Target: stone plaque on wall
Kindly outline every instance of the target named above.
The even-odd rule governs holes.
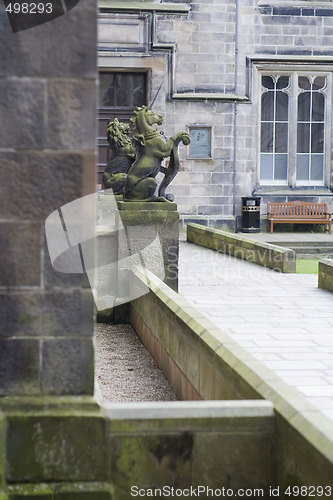
[[[188,157],[196,159],[211,158],[211,127],[189,127],[189,133],[191,138],[191,142],[189,146],[188,153]]]

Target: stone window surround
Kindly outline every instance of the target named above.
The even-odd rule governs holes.
[[[261,79],[261,74],[277,73],[282,72],[309,74],[324,74],[328,76],[328,80],[327,84],[328,88],[326,106],[325,125],[325,145],[326,143],[324,174],[324,184],[323,188],[330,188],[330,176],[332,136],[332,122],[329,111],[332,106],[332,86],[333,58],[318,58],[314,61],[308,58],[296,57],[282,58],[270,58],[268,59],[253,57],[248,59],[252,67],[250,74],[250,89],[253,103],[256,108],[256,113],[258,117],[257,124],[256,147],[256,162],[258,166],[257,173],[256,185],[267,187],[275,183],[264,183],[260,181],[260,125],[261,91],[260,93]],[[288,179],[287,184],[290,189],[301,189],[300,183],[296,184],[296,167],[289,165],[288,172]],[[282,190],[288,186],[281,186]],[[279,186],[276,181],[275,186]]]

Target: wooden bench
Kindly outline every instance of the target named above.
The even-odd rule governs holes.
[[[274,223],[295,223],[304,224],[308,223],[313,224],[325,224],[325,231],[328,231],[331,235],[331,214],[327,212],[327,203],[311,203],[299,201],[287,202],[281,203],[267,202],[267,230],[272,233]]]

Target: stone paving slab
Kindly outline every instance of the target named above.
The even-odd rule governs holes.
[[[317,275],[284,274],[207,249],[181,241],[180,246],[179,279],[179,291],[192,304],[233,339],[290,385],[297,389],[303,396],[327,416],[333,419],[333,294],[317,287]]]

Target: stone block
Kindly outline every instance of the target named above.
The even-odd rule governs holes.
[[[35,149],[44,149],[44,136],[46,127],[45,118],[46,87],[45,82],[38,79],[14,79],[0,78],[0,148]],[[22,182],[22,178],[19,174],[17,182],[20,186]],[[6,49],[9,44],[7,42]]]
[[[329,290],[327,291],[333,292],[333,260],[331,259],[323,259],[319,262],[318,271],[318,287],[322,289]]]
[[[39,374],[40,350],[39,341],[32,339],[22,339],[17,338],[13,339],[0,339],[0,395],[31,395],[40,393]]]
[[[200,352],[200,375],[199,388],[199,392],[202,398],[206,400],[210,400],[214,399],[215,393],[215,388],[214,384],[215,380],[214,375],[214,370],[211,363],[203,354],[203,352]]]
[[[47,136],[46,141],[47,147],[54,149],[93,150],[95,147],[96,138],[93,132],[93,118],[96,112],[96,82],[93,80],[83,80],[80,78],[74,79],[58,78],[49,80],[48,87],[48,104],[52,111],[52,115],[48,121]],[[91,123],[91,127],[86,125]]]
[[[230,400],[239,399],[239,396],[235,390],[232,384],[225,376],[214,372],[214,385],[215,391],[213,400]]]
[[[44,335],[49,336],[58,336],[69,337],[74,336],[78,337],[83,336],[93,336],[94,304],[93,296],[91,290],[69,289],[58,290],[58,289],[45,294],[43,308],[43,319],[42,324]]]
[[[79,4],[68,13],[52,21],[29,30],[12,33],[8,19],[3,15],[3,25],[0,34],[1,60],[0,76],[5,75],[46,78],[57,77],[89,77],[95,80],[96,74],[96,68],[97,10],[95,1],[80,0]]]
[[[111,485],[105,485],[97,483],[75,483],[71,485],[59,485],[54,487],[54,500],[111,500],[114,498],[113,493],[113,489]]]
[[[92,294],[90,290],[81,290],[77,288],[75,289],[59,289],[44,293],[43,291],[20,292],[7,294],[4,293],[0,294],[0,313],[2,320],[0,327],[0,337],[20,337],[41,336],[45,337],[54,336],[93,336],[93,328],[94,306]]]
[[[53,287],[60,287],[64,288],[71,287],[91,288],[90,285],[87,274],[85,273],[66,273],[54,270],[52,266],[50,258],[48,249],[45,241],[44,246],[42,250],[43,272],[44,276],[44,286],[46,290]],[[45,240],[45,231],[43,227],[44,239]]]
[[[222,206],[218,205],[199,205],[198,208],[198,214],[201,215],[217,215],[222,214]]]
[[[9,495],[10,500],[53,500],[53,491],[51,487],[46,485],[32,485],[27,484],[23,485],[11,485],[8,487]]]
[[[190,347],[187,352],[186,359],[187,364],[186,366],[186,370],[185,374],[187,378],[197,391],[199,392],[200,374],[200,354],[198,350],[194,348],[193,343],[189,344]]]
[[[41,286],[41,251],[40,247],[41,241],[41,225],[37,223],[7,222],[2,222],[0,225],[1,230],[0,251],[1,256],[0,265],[0,287]],[[18,200],[15,200],[16,205]]]
[[[141,488],[153,487],[172,486],[181,488],[191,484],[191,459],[193,443],[193,435],[189,432],[168,432],[151,434],[148,429],[138,435],[131,435],[129,431],[126,435],[116,435],[111,432],[110,441],[110,446],[113,451],[111,459],[110,474],[110,479],[115,488],[116,498],[128,499],[131,490],[131,486],[135,485]]]
[[[181,381],[183,377],[183,375],[181,371],[177,365],[174,361],[172,357],[170,357],[169,372],[169,381],[174,391],[178,398],[180,398],[181,392]]]
[[[169,335],[169,345],[166,346],[171,358],[182,371],[186,370],[187,363],[186,359],[187,357],[188,343],[180,332],[174,329],[174,335]]]
[[[93,346],[92,339],[75,339],[58,338],[56,339],[47,339],[43,341],[42,352],[41,381],[41,390],[43,394],[64,395],[77,395],[82,394],[92,395],[94,391],[94,385]]]
[[[193,452],[193,478],[202,477],[207,478],[205,483],[211,488],[221,489],[221,485],[226,485],[235,491],[240,488],[263,488],[267,493],[270,485],[274,484],[273,467],[273,428],[266,424],[266,429],[260,429],[248,421],[242,429],[238,427],[238,422],[241,428],[241,417],[238,421],[234,420],[234,427],[229,432],[214,429],[215,432],[204,432],[195,434]],[[257,426],[259,423],[261,419],[257,418]]]
[[[311,412],[306,412],[302,411],[303,415],[299,413],[292,419],[291,418],[285,419],[278,413],[276,419],[276,425],[277,429],[276,438],[276,445],[278,450],[278,454],[276,466],[276,480],[281,489],[285,489],[291,484],[291,480],[296,484],[314,485],[319,486],[325,484],[331,484],[331,480],[333,472],[332,460],[327,447],[331,448],[331,441],[327,434],[330,428],[331,420],[328,420],[328,425],[322,421],[322,416],[314,415],[314,420],[318,419],[314,426],[311,421]],[[295,432],[295,427],[302,428],[302,432]]]
[[[103,481],[105,477],[105,421],[101,417],[87,415],[78,408],[75,415],[61,414],[61,410],[52,414],[27,415],[23,410],[21,415],[18,404],[15,409],[15,414],[7,416],[6,457],[7,455],[6,476],[8,482],[35,483],[69,482],[82,481]]]
[[[43,314],[41,301],[43,298],[43,292],[32,292],[4,293],[4,292],[0,294],[0,315],[2,319],[0,326],[0,337],[7,338],[18,336],[22,337],[29,336],[37,336],[43,334]]]
[[[44,223],[45,219],[55,210],[68,203],[90,192],[92,184],[88,182],[90,178],[90,172],[95,170],[95,153],[72,153],[68,154],[48,152],[26,152],[0,152],[0,184],[7,187],[2,193],[0,203],[0,212],[3,219],[18,219],[22,222],[30,219]],[[24,179],[24,186],[20,183],[18,179]],[[85,178],[86,185],[83,181]]]

